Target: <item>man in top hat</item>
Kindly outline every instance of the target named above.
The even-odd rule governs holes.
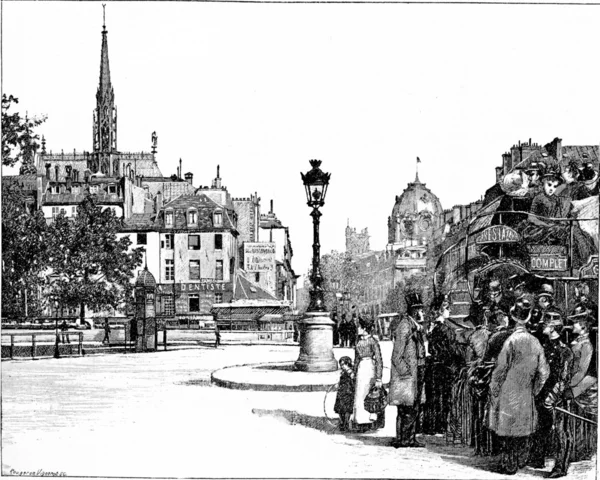
[[[423,389],[426,357],[423,305],[420,293],[410,293],[406,295],[407,313],[403,315],[396,328],[391,363],[391,375],[389,387],[389,404],[397,406],[396,437],[392,443],[394,447],[421,447],[425,446],[416,439],[416,428],[420,410]]]
[[[537,415],[534,399],[542,388],[549,374],[549,368],[542,348],[538,340],[528,332],[525,326],[529,319],[531,312],[527,305],[517,303],[510,313],[517,326],[504,343],[491,376],[489,392],[490,400],[488,415],[488,427],[497,434],[500,440],[501,457],[500,470],[506,474],[514,474],[526,464],[529,451],[529,438],[537,426]]]
[[[563,326],[562,314],[555,312],[550,312],[545,316],[543,333],[549,338],[544,347],[544,353],[550,369],[550,374],[536,400],[539,417],[538,429],[532,439],[532,446],[528,464],[535,468],[545,468],[545,455],[552,452],[555,456],[555,464],[549,478],[557,478],[566,475],[572,446],[572,438],[563,413],[556,411],[555,407],[565,407],[564,391],[569,387],[573,363],[573,355],[571,351],[560,339]],[[552,451],[552,445],[556,445],[555,452]]]
[[[429,345],[429,351],[430,355],[427,359],[424,384],[425,386],[427,402],[424,407],[423,423],[424,433],[430,434],[445,433],[446,431],[448,414],[450,409],[452,387],[459,367],[460,355],[456,348],[456,336],[454,330],[446,322],[450,315],[450,301],[446,294],[435,300],[433,311],[435,317],[427,334]]]

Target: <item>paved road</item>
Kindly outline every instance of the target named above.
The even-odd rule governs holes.
[[[284,393],[229,390],[211,386],[208,382],[212,371],[228,365],[269,361],[288,361],[297,359],[298,349],[284,346],[228,346],[220,349],[201,348],[133,355],[115,355],[2,363],[2,472],[43,470],[65,473],[70,476],[219,477],[343,477],[412,478],[503,478],[493,471],[491,459],[473,457],[469,449],[445,446],[442,438],[426,437],[427,449],[396,450],[388,446],[394,431],[394,414],[390,407],[386,429],[374,435],[343,435],[334,431],[323,414],[323,393]],[[592,478],[591,462],[574,465],[570,478]],[[542,471],[524,470],[516,478],[542,477]],[[390,342],[383,342],[384,358],[389,358]],[[350,352],[336,348],[337,357]]]

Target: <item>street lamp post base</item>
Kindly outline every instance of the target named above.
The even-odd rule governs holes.
[[[328,372],[337,370],[338,364],[333,354],[333,327],[334,323],[329,317],[326,312],[307,312],[301,323],[301,338],[300,353],[298,359],[294,365],[296,370],[311,372]]]

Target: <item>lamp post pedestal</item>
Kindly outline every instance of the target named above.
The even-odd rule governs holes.
[[[334,322],[331,320],[326,312],[307,312],[301,322],[301,334],[300,353],[295,365],[295,370],[310,372],[328,372],[337,370],[338,364],[333,354],[333,328]]]

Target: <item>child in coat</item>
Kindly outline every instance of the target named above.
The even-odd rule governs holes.
[[[353,364],[350,357],[344,356],[339,361],[341,372],[334,409],[335,413],[339,414],[340,420],[340,431],[346,431],[350,429],[350,419],[353,411],[354,397],[354,379]]]

